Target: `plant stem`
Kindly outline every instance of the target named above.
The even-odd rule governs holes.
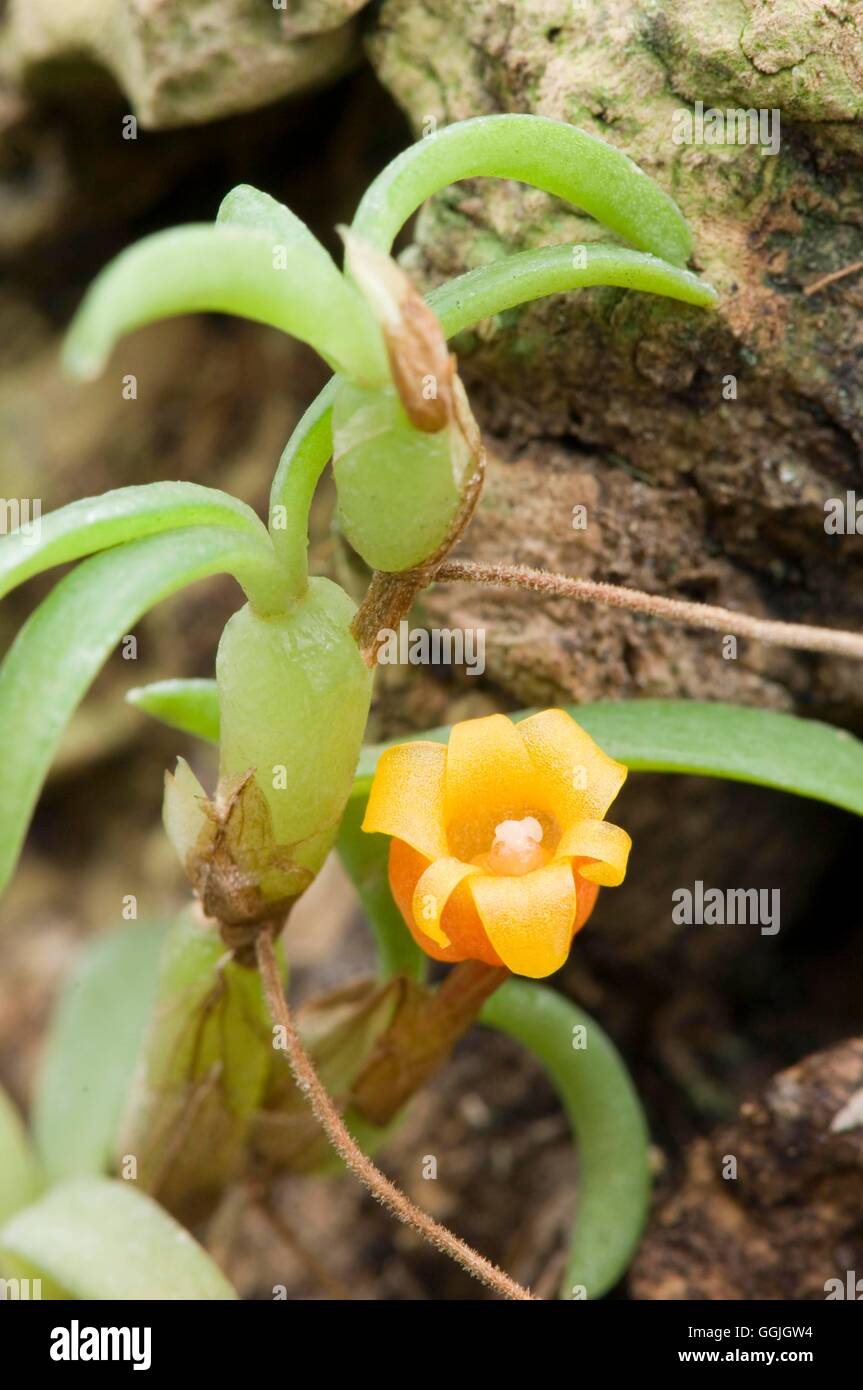
[[[507,1299],[533,1302],[532,1294],[419,1208],[367,1158],[349,1133],[337,1108],[320,1080],[299,1036],[282,990],[272,933],[263,930],[257,937],[256,948],[258,964],[267,1003],[274,1023],[283,1030],[286,1043],[286,1056],[298,1088],[308,1099],[321,1126],[346,1165],[391,1213],[456,1262],[470,1274]]]
[[[832,283],[863,270],[863,260],[859,260],[823,276],[806,287],[803,291],[804,296],[811,296]]]
[[[433,582],[450,583],[461,582],[530,591],[625,609],[689,626],[750,638],[774,645],[863,660],[863,635],[846,631],[760,618],[721,607],[655,595],[621,586],[543,571],[520,565],[457,560],[444,562],[435,573]]]

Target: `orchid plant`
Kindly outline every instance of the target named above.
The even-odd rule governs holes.
[[[266,525],[239,499],[183,481],[124,487],[44,516],[38,538],[16,532],[0,541],[0,595],[54,565],[81,560],[24,624],[0,668],[0,887],[8,882],[65,725],[107,656],[145,611],[185,586],[219,572],[234,576],[246,599],[220,637],[213,681],[167,680],[129,693],[134,705],[178,729],[219,744],[218,781],[210,796],[182,758],[166,780],[164,824],[189,877],[195,900],[170,927],[136,927],[94,953],[58,1012],[35,1105],[32,1142],[8,1106],[0,1105],[0,1171],[8,1174],[0,1257],[10,1269],[40,1270],[52,1290],[84,1296],[231,1297],[234,1293],[197,1245],[172,1285],[161,1265],[177,1219],[196,1228],[233,1183],[267,1185],[282,1171],[328,1171],[337,1155],[394,1212],[503,1296],[529,1299],[529,1292],[416,1207],[371,1161],[409,1101],[475,1019],[510,1034],[537,1054],[558,1089],[580,1145],[580,1202],[562,1295],[600,1297],[624,1273],[644,1222],[649,1192],[646,1121],[622,1060],[597,1023],[539,980],[559,968],[603,887],[622,881],[631,845],[627,833],[604,818],[629,769],[690,771],[763,782],[863,812],[863,746],[823,725],[720,705],[646,701],[469,721],[390,748],[362,748],[381,633],[397,624],[427,584],[468,580],[615,604],[679,622],[860,658],[861,636],[781,623],[506,564],[485,568],[449,558],[481,496],[483,443],[447,340],[475,323],[536,298],[598,284],[657,294],[709,310],[717,293],[688,269],[692,239],[676,203],[621,152],[571,126],[533,116],[499,115],[453,124],[407,148],[370,186],[344,236],[343,272],[299,219],[266,194],[242,185],[227,195],[214,222],[156,233],[123,253],[94,282],[69,330],[63,360],[82,381],[100,374],[122,334],[165,316],[215,309],[277,327],[312,346],[335,373],[291,435],[275,471]],[[389,254],[396,234],[424,200],[453,182],[482,175],[520,180],[576,205],[621,240],[536,248],[474,268],[422,298]],[[335,845],[358,889],[377,939],[380,977],[315,1001],[295,1015],[285,999],[290,912]],[[341,532],[373,573],[359,609],[339,585],[308,573],[308,511],[322,470],[332,457]],[[132,1286],[110,1251],[115,1232],[133,1226],[145,1253]],[[453,965],[439,986],[426,983],[427,957]],[[89,1262],[75,1238],[87,1226]],[[118,1010],[129,1025],[117,1046]]]

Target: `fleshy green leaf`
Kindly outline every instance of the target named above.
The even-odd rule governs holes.
[[[271,549],[232,528],[199,527],[150,536],[90,558],[64,578],[22,627],[0,667],[0,842],[0,889],[4,888],[13,869],[42,784],[68,720],[108,655],[144,612],[185,585],[216,573],[232,573],[264,600],[281,582]]]
[[[519,180],[570,202],[639,248],[680,266],[687,262],[693,242],[686,221],[673,199],[626,155],[604,141],[566,123],[526,114],[501,114],[455,123],[415,142],[388,165],[367,189],[354,218],[353,231],[379,248],[388,252],[398,231],[423,201],[448,185],[467,178],[489,176]]]
[[[0,597],[32,576],[58,565],[146,535],[191,525],[230,526],[263,539],[267,532],[256,514],[244,503],[219,490],[187,482],[162,482],[116,489],[97,497],[80,499],[0,539]]]
[[[206,1252],[181,1225],[131,1183],[104,1178],[77,1177],[52,1188],[41,1200],[17,1213],[0,1231],[0,1254],[12,1256],[36,1276],[49,1280],[51,1289],[63,1296],[86,1300],[233,1300],[238,1296]]]
[[[322,267],[322,274],[330,278],[340,276],[340,272],[326,250],[303,221],[285,205],[252,185],[242,184],[234,187],[222,200],[216,218],[216,225],[240,226],[269,236],[273,242],[289,249],[300,248],[316,258]]]
[[[271,487],[269,510],[269,524],[273,545],[284,567],[292,592],[303,588],[307,579],[308,524],[309,512],[317,484],[333,450],[332,408],[341,380],[335,375],[318,394],[293,431],[282,453]]]
[[[214,679],[178,679],[160,681],[130,689],[125,696],[127,702],[170,727],[198,737],[208,742],[217,743],[219,735],[219,709],[217,683]]]
[[[784,713],[719,703],[682,700],[638,700],[564,706],[609,755],[636,771],[657,771],[712,776],[770,787],[826,802],[863,816],[863,743],[847,732],[821,722]],[[393,743],[410,741],[406,736],[362,750],[353,795],[366,798],[380,753]],[[443,727],[408,737],[447,742],[450,729]],[[517,721],[535,711],[523,710],[510,716]]]
[[[0,1225],[19,1209],[34,1200],[41,1187],[41,1172],[21,1116],[7,1093],[0,1086]]]
[[[64,988],[51,1024],[34,1099],[33,1122],[35,1140],[47,1177],[54,1182],[77,1175],[106,1173],[113,1161],[120,1123],[155,994],[159,952],[166,928],[160,924],[140,923],[89,943],[75,972]]]
[[[714,306],[718,297],[713,288],[693,274],[656,257],[609,244],[594,243],[582,246],[567,244],[535,249],[507,256],[448,281],[427,296],[427,302],[441,320],[448,337],[502,311],[538,298],[592,285],[610,285],[661,295],[702,307]]]
[[[595,1020],[553,990],[539,983],[510,979],[485,1003],[479,1020],[517,1040],[534,1053],[543,1064],[560,1097],[577,1140],[579,1181],[577,1214],[560,1296],[566,1300],[576,1297],[599,1298],[621,1279],[634,1255],[647,1215],[650,1186],[647,1124],[637,1093],[617,1049]]]
[[[218,311],[237,315],[278,328],[311,345],[334,368],[371,385],[389,380],[382,340],[362,297],[316,249],[295,240],[288,248],[274,241],[272,232],[224,222],[218,225],[194,224],[155,233],[124,251],[102,271],[88,292],[70,328],[64,350],[64,363],[69,373],[86,380],[98,377],[119,337],[147,323],[191,312]]]

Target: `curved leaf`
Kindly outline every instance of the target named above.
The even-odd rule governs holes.
[[[480,320],[543,296],[594,284],[615,285],[669,297],[701,307],[711,307],[717,300],[715,289],[691,273],[651,255],[599,243],[585,246],[565,245],[518,253],[469,272],[433,290],[425,298],[438,317],[448,339]],[[306,576],[307,518],[315,488],[332,452],[332,405],[338,385],[337,376],[327,383],[300,420],[284,450],[270,492],[270,528],[274,546],[282,558],[293,586],[303,583]],[[584,264],[572,254],[584,251]]]
[[[397,233],[422,202],[446,186],[466,178],[491,176],[522,181],[575,205],[636,246],[676,265],[684,265],[691,254],[692,238],[685,220],[675,202],[625,154],[598,138],[569,124],[533,115],[507,114],[481,117],[453,124],[417,141],[393,160],[369,186],[359,206],[351,229],[381,250],[389,251]]]
[[[616,1048],[597,1022],[555,991],[534,982],[510,979],[483,1006],[480,1021],[512,1037],[533,1052],[543,1064],[560,1097],[577,1140],[579,1178],[578,1209],[560,1296],[566,1300],[576,1297],[599,1298],[623,1276],[635,1252],[646,1220],[650,1193],[649,1138],[645,1116],[631,1078]]]
[[[275,242],[270,232],[224,223],[220,225],[193,224],[153,234],[124,251],[100,273],[86,295],[68,332],[62,360],[69,372],[85,381],[100,375],[117,340],[127,332],[157,320],[192,312],[216,311],[239,315],[278,328],[311,345],[334,368],[372,386],[389,379],[379,330],[358,292],[308,245],[295,242],[287,248]]]
[[[232,573],[264,601],[281,583],[270,548],[231,528],[199,527],[150,536],[86,560],[62,580],[21,629],[0,667],[0,854],[0,891],[12,872],[41,786],[69,718],[108,655],[144,612],[185,585],[217,573]]]
[[[111,490],[99,496],[80,499],[41,518],[35,528],[19,529],[0,539],[0,598],[36,573],[133,539],[189,525],[230,526],[265,539],[267,531],[251,507],[219,490],[187,482],[161,482]]]
[[[216,218],[216,225],[241,226],[253,231],[267,234],[275,243],[290,249],[297,247],[306,251],[317,259],[322,269],[322,277],[340,277],[340,273],[330,255],[303,221],[284,204],[250,184],[241,184],[234,187],[222,200]]]
[[[159,953],[165,932],[165,925],[142,923],[108,935],[88,945],[76,970],[65,986],[51,1023],[34,1098],[33,1115],[34,1138],[47,1176],[53,1182],[77,1175],[106,1173],[113,1159],[120,1123],[156,991]]]
[[[317,484],[333,450],[332,408],[339,382],[339,377],[332,377],[303,415],[291,435],[282,453],[271,487],[269,507],[269,527],[274,548],[284,567],[292,591],[302,591],[307,583],[308,520],[310,508]]]
[[[42,1186],[42,1178],[38,1163],[19,1112],[4,1089],[0,1086],[0,1225],[18,1210],[34,1200]]]
[[[16,1214],[0,1231],[0,1252],[18,1260],[39,1277],[46,1277],[56,1295],[87,1300],[233,1300],[238,1296],[206,1252],[183,1227],[131,1183],[96,1177],[77,1177],[54,1187],[39,1201]]]
[[[863,815],[863,743],[847,732],[821,722],[784,713],[713,702],[682,700],[638,700],[563,706],[595,738],[604,751],[633,770],[670,772],[712,776],[767,786],[817,800]],[[450,730],[445,727],[362,749],[353,795],[366,797],[378,759],[384,748],[412,737],[447,742]],[[536,711],[526,710],[511,714],[513,719],[525,718]]]
[[[130,689],[125,696],[126,702],[170,727],[195,736],[212,743],[218,743],[220,719],[217,682],[213,679],[181,679],[177,678],[153,683]]]
[[[585,245],[563,244],[514,254],[465,273],[428,294],[427,303],[439,316],[449,338],[481,320],[528,301],[590,285],[611,285],[661,295],[702,307],[713,306],[719,298],[713,288],[692,274],[656,257],[616,246],[597,243]]]

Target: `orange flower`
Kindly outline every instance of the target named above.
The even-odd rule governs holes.
[[[567,713],[554,708],[514,724],[501,714],[454,724],[448,745],[422,740],[391,747],[380,757],[362,829],[391,835],[389,875],[393,895],[416,941],[431,957],[449,962],[473,958],[530,977],[543,977],[558,969],[567,957],[573,936],[592,912],[599,886],[616,886],[623,881],[631,842],[624,830],[602,819],[626,778],[627,769],[607,756]]]

